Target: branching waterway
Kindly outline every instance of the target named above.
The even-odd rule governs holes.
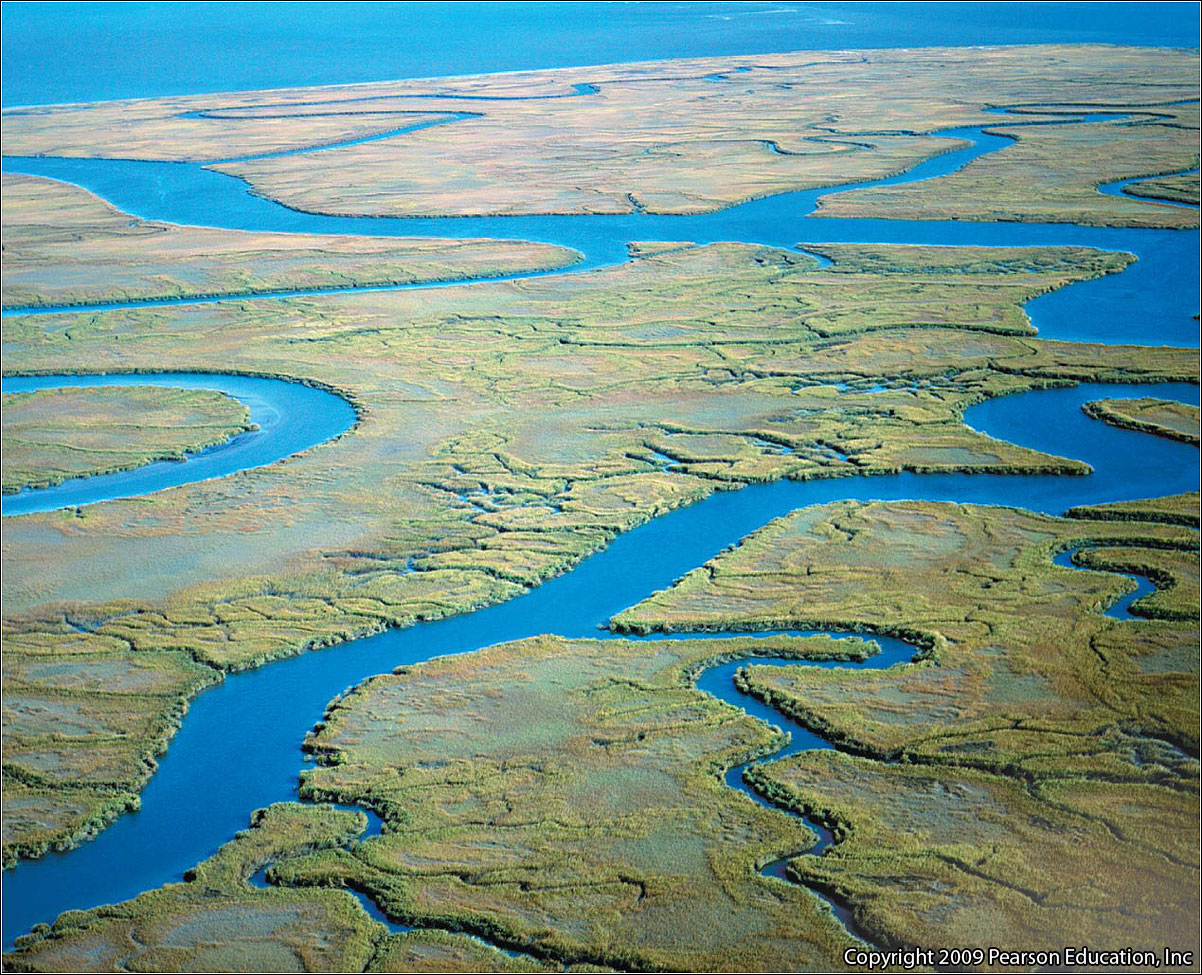
[[[966,423],[995,437],[1090,464],[1089,476],[942,474],[780,482],[714,495],[618,537],[603,552],[510,602],[459,617],[383,633],[232,676],[199,696],[142,796],[142,806],[78,849],[25,863],[4,879],[4,943],[65,910],[121,900],[175,880],[246,826],[254,809],[295,797],[302,741],[333,697],[368,677],[438,656],[545,633],[575,638],[605,638],[597,627],[773,519],[801,506],[845,499],[926,499],[1009,505],[1055,515],[1074,505],[1174,494],[1198,488],[1196,447],[1105,425],[1082,415],[1081,404],[1104,396],[1151,395],[1198,403],[1198,387],[1186,384],[1086,385],[1033,391],[989,401],[967,411]],[[300,213],[248,194],[242,181],[191,164],[39,158],[5,160],[5,169],[66,179],[143,218],[244,230],[356,235],[520,238],[575,247],[586,257],[570,274],[622,262],[633,240],[739,241],[793,247],[799,243],[844,242],[1005,245],[1071,244],[1132,251],[1140,260],[1122,274],[1073,285],[1027,304],[1042,337],[1105,343],[1197,345],[1197,236],[1192,233],[1035,224],[831,219],[813,216],[817,200],[832,189],[785,194],[698,216],[617,215],[406,219],[334,217]],[[954,149],[899,176],[839,187],[840,191],[947,174],[1011,141],[976,128],[948,130]],[[730,678],[740,661],[703,671],[697,684],[718,698],[791,730],[789,751],[831,745],[736,690]],[[331,432],[307,431],[316,444],[353,423],[349,405],[329,393],[297,386],[321,395]],[[883,652],[860,665],[788,662],[795,666],[905,666],[914,648],[882,639]],[[262,437],[236,458],[239,469],[268,462]],[[229,377],[191,377],[187,384],[211,385],[244,399]],[[106,382],[185,384],[180,376],[112,377]],[[762,803],[744,782],[741,765],[726,773],[726,783]],[[764,867],[764,873],[784,879],[782,859]],[[853,933],[858,933],[845,906],[832,905]],[[63,495],[51,507],[97,500]],[[133,306],[117,304],[52,311],[95,311]],[[818,826],[820,854],[833,838]],[[93,381],[54,376],[51,385]],[[151,481],[140,492],[178,485]],[[276,402],[291,410],[291,391]],[[137,304],[181,304],[195,298]]]
[[[950,128],[937,134],[948,139],[948,151],[902,173],[884,178],[772,196],[709,213],[676,216],[650,213],[453,217],[379,217],[337,216],[300,212],[251,193],[244,180],[195,164],[131,160],[48,157],[4,157],[4,170],[61,179],[83,186],[124,211],[144,219],[233,230],[358,236],[520,239],[568,247],[582,253],[582,260],[568,271],[533,272],[487,278],[492,281],[585,272],[628,261],[628,242],[649,240],[732,241],[792,248],[801,243],[894,243],[1007,246],[1080,245],[1136,253],[1142,260],[1122,274],[1122,286],[1075,286],[1070,297],[1061,291],[1040,299],[1036,313],[1042,336],[1071,341],[1131,342],[1188,347],[1197,345],[1197,237],[1192,233],[1056,224],[821,217],[819,201],[826,196],[877,186],[911,183],[953,173],[977,158],[1013,143],[1013,137],[991,133],[987,127]],[[1156,115],[1156,106],[1142,106],[1138,112],[1079,112],[1069,115],[1022,105],[1005,118],[1005,128],[1086,122],[1116,124]],[[208,303],[222,297],[201,297],[5,310],[4,314],[40,314]],[[316,288],[256,295],[262,298],[432,287],[427,283]],[[1133,334],[1133,311],[1159,324],[1154,333]],[[1115,292],[1132,297],[1137,304],[1115,301]],[[468,117],[448,119],[444,124],[471,124]],[[1107,183],[1108,191],[1120,196],[1121,187]],[[1036,111],[1055,120],[1027,118]],[[321,152],[323,145],[293,152]]]

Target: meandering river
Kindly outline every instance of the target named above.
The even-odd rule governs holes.
[[[570,270],[503,276],[500,280],[586,271],[616,265],[628,259],[627,242],[643,240],[738,241],[791,248],[800,243],[854,242],[987,245],[992,246],[1079,245],[1134,252],[1141,260],[1122,274],[1121,285],[1092,282],[1043,297],[1029,309],[1038,320],[1041,336],[1071,341],[1197,346],[1197,235],[1190,233],[1038,223],[827,218],[820,215],[820,198],[872,186],[914,182],[955,172],[976,158],[1010,144],[1013,139],[974,127],[944,130],[950,150],[894,177],[766,197],[711,213],[679,215],[637,213],[479,217],[345,217],[303,213],[251,194],[243,180],[193,164],[51,157],[4,157],[3,170],[58,178],[81,185],[123,210],[144,219],[236,230],[361,236],[524,239],[574,248],[584,259]],[[6,310],[4,314],[102,310],[210,302],[221,298],[197,298],[35,309]],[[301,290],[262,297],[431,287],[426,284]],[[1061,119],[1121,122],[1128,114],[1084,111]],[[1046,124],[1027,118],[1028,109],[1016,107],[1014,116],[1003,116],[1006,129]],[[1106,185],[1115,195],[1132,179]],[[1155,321],[1155,330],[1135,326],[1138,321]],[[1140,109],[1140,116],[1155,115],[1155,105]]]
[[[1198,488],[1196,447],[1115,428],[1085,418],[1079,405],[1100,396],[1151,395],[1198,403],[1198,386],[1184,384],[1092,385],[1028,392],[986,402],[967,411],[965,422],[996,437],[1091,464],[1089,477],[918,474],[778,483],[718,494],[629,532],[573,570],[510,602],[463,616],[384,633],[233,676],[198,697],[142,797],[142,806],[78,849],[25,863],[5,876],[3,932],[6,945],[37,922],[52,920],[60,911],[119,900],[174,880],[246,826],[253,809],[295,797],[301,742],[334,695],[370,676],[445,654],[543,633],[597,638],[599,625],[772,519],[801,506],[835,500],[919,498],[1012,505],[1057,515],[1072,505],[1170,494]],[[520,238],[567,244],[586,256],[573,274],[623,261],[629,240],[734,240],[783,246],[834,241],[1011,245],[1080,244],[1135,252],[1140,260],[1123,274],[1078,284],[1035,300],[1026,306],[1043,337],[1092,342],[1197,346],[1197,234],[1060,225],[829,219],[811,215],[824,190],[779,195],[715,213],[684,217],[646,215],[420,219],[350,218],[302,214],[249,195],[240,181],[194,165],[101,160],[5,159],[5,169],[69,179],[140,217],[236,229],[373,235]],[[272,388],[277,430],[287,428],[296,396],[321,395],[321,424],[284,441],[270,437],[225,446],[163,472],[129,472],[139,494],[184,483],[156,480],[214,457],[233,467],[207,469],[206,477],[264,463],[282,457],[341,432],[354,421],[349,405],[321,390]],[[1009,141],[975,128],[944,133],[967,144],[897,177],[847,187],[909,181],[947,173]],[[243,377],[106,377],[103,382],[212,385],[241,398],[266,395],[262,386],[253,394]],[[727,666],[704,673],[698,685],[722,699],[784,725],[782,718],[734,691]],[[885,640],[885,652],[860,666],[904,665],[910,649]],[[59,494],[50,507],[98,500],[69,492],[96,488],[84,482]],[[795,727],[793,749],[827,745]],[[747,792],[739,768],[727,774],[729,785]]]
[[[25,491],[3,498],[1,511],[7,516],[71,507],[107,500],[136,497],[272,463],[344,434],[357,420],[353,407],[343,398],[324,389],[293,382],[249,376],[188,373],[163,373],[155,374],[82,376],[64,375],[13,377],[3,380],[4,393],[71,387],[153,386],[216,390],[234,397],[248,407],[251,429],[238,433],[227,442],[187,456],[185,461],[160,461],[127,471],[70,479],[54,487]]]

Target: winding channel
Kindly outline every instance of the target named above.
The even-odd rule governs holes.
[[[1198,451],[1192,446],[1102,424],[1081,414],[1082,403],[1104,396],[1153,395],[1198,404],[1198,387],[1190,384],[1083,384],[1070,388],[1032,391],[988,401],[966,411],[966,423],[997,438],[1091,464],[1090,476],[917,474],[776,483],[716,494],[616,538],[607,549],[519,598],[472,614],[387,632],[234,675],[199,696],[142,796],[142,806],[76,850],[26,862],[4,878],[4,943],[65,910],[121,900],[173,881],[246,826],[253,809],[295,798],[302,740],[334,696],[371,676],[440,656],[547,632],[570,638],[611,638],[597,627],[769,521],[799,507],[843,499],[925,499],[1009,505],[1055,515],[1074,505],[1165,495],[1198,489]],[[956,243],[994,245],[1077,244],[1136,252],[1140,260],[1122,274],[1070,286],[1027,304],[1042,337],[1115,344],[1122,341],[1197,346],[1196,234],[1056,225],[821,218],[812,215],[819,197],[839,191],[939,176],[1011,141],[976,128],[941,133],[970,143],[893,178],[767,198],[715,213],[684,217],[647,215],[398,219],[329,217],[299,213],[248,194],[242,181],[192,165],[105,160],[5,159],[4,169],[75,181],[122,209],[146,218],[210,226],[215,213],[225,228],[364,235],[522,238],[575,246],[586,258],[568,274],[621,263],[629,240],[734,240],[790,247],[806,242]],[[736,690],[729,678],[747,659],[710,668],[697,678],[700,689],[790,731],[788,752],[832,745]],[[305,446],[335,436],[354,421],[349,405],[336,397],[305,413],[340,414],[327,431],[306,430]],[[905,666],[913,648],[877,637],[884,651],[860,665],[787,662],[807,666]],[[54,386],[104,382],[185,384],[183,375],[44,378]],[[246,377],[192,376],[185,381],[271,401],[263,387],[252,393]],[[294,391],[273,388],[280,430],[287,424]],[[48,310],[79,311],[196,303],[182,300]],[[744,782],[740,765],[726,774],[727,784],[764,803]],[[235,470],[264,463],[256,449],[235,458]],[[831,905],[851,932],[860,935],[845,905]],[[766,865],[764,873],[783,878],[783,860]],[[296,442],[278,441],[273,449],[295,453]],[[833,839],[818,826],[820,854]]]
[[[83,376],[59,375],[4,378],[2,392],[11,393],[60,388],[151,386],[215,390],[236,398],[249,408],[252,429],[240,432],[226,442],[186,456],[185,461],[158,461],[135,469],[103,475],[70,479],[54,487],[24,491],[5,497],[0,504],[4,517],[112,500],[132,498],[273,463],[340,436],[356,423],[355,409],[345,399],[325,389],[287,381],[249,376],[194,373]]]
[[[1044,296],[1030,309],[1039,319],[1041,336],[1076,341],[1197,346],[1197,238],[1192,233],[1058,224],[822,217],[819,202],[824,197],[870,187],[914,182],[956,172],[974,159],[1011,144],[1015,138],[982,127],[952,128],[934,134],[948,138],[950,150],[895,176],[766,197],[710,213],[675,215],[641,213],[452,217],[350,217],[300,212],[252,194],[243,179],[190,163],[51,157],[3,157],[3,171],[45,176],[79,184],[121,210],[143,219],[230,230],[357,236],[519,239],[567,247],[578,251],[583,259],[570,269],[416,284],[334,287],[267,293],[32,308],[8,308],[2,314],[54,314],[211,303],[236,297],[241,300],[410,289],[578,273],[616,266],[629,260],[627,242],[648,240],[735,241],[790,248],[806,243],[857,242],[1004,246],[1075,245],[1134,252],[1142,259],[1122,274],[1122,286],[1088,282]],[[1133,110],[1059,112],[1028,105],[994,109],[1006,129],[1085,122],[1121,124],[1125,118],[1155,116],[1156,104]],[[1132,326],[1132,310],[1158,325],[1154,336]],[[1132,199],[1121,190],[1144,175],[1105,184],[1107,194]],[[1036,111],[1055,120],[1021,120]],[[444,124],[471,124],[470,117],[450,119]],[[326,146],[314,146],[289,153],[321,152]],[[347,144],[376,139],[371,135]]]

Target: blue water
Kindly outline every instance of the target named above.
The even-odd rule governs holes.
[[[815,214],[822,197],[875,185],[893,185],[946,175],[1013,141],[977,127],[945,130],[950,150],[901,174],[882,179],[772,196],[713,213],[689,215],[616,214],[409,218],[332,216],[299,212],[251,194],[245,181],[192,164],[128,160],[4,157],[3,171],[45,176],[80,184],[122,210],[142,218],[236,230],[345,235],[523,239],[571,247],[584,256],[571,270],[576,273],[619,264],[627,259],[627,242],[638,240],[740,241],[785,247],[832,242],[963,244],[998,246],[1081,245],[1135,253],[1141,260],[1121,275],[1051,293],[1028,306],[1042,337],[1070,341],[1193,347],[1198,344],[1198,246],[1196,233],[1031,223],[827,218]],[[212,298],[120,303],[34,310],[40,314],[211,302]],[[282,293],[290,295],[409,289],[412,285],[341,289],[331,288]],[[1096,121],[1122,119],[1121,114],[1085,113],[1074,117]],[[1152,332],[1138,323],[1156,321]],[[543,274],[507,275],[504,280]]]
[[[245,827],[253,809],[294,797],[298,773],[304,764],[299,744],[334,696],[369,676],[437,656],[543,633],[574,637],[598,636],[598,627],[621,609],[637,603],[769,521],[801,506],[846,498],[871,499],[927,498],[1011,505],[1056,514],[1075,504],[1196,490],[1198,449],[1086,419],[1078,404],[1101,394],[1178,397],[1198,403],[1198,387],[1181,383],[1032,391],[991,401],[969,410],[968,422],[993,434],[1005,431],[1027,445],[1087,461],[1095,471],[1090,476],[914,475],[777,483],[718,493],[698,504],[672,512],[614,540],[606,550],[518,599],[464,616],[386,633],[271,664],[257,671],[231,676],[198,697],[142,797],[142,806],[75,851],[24,863],[4,879],[4,936],[6,943],[38,922],[51,920],[62,910],[124,899],[171,881]],[[723,697],[734,700],[733,687]]]
[[[1155,585],[1144,576],[1128,573],[1117,573],[1124,575],[1134,583],[1133,589],[1105,610],[1106,615],[1123,620],[1135,620],[1147,618],[1131,612],[1131,605],[1156,591]],[[1072,559],[1078,550],[1074,549],[1055,556],[1052,561],[1056,565],[1067,568],[1078,568]]]
[[[392,933],[401,933],[413,930],[413,926],[399,923],[388,917],[371,898],[356,890],[350,888],[349,893],[356,897],[367,914],[375,921],[386,926]],[[338,804],[333,804],[336,809],[364,814],[367,818],[366,828],[345,848],[350,849],[359,843],[382,833],[383,822],[379,816],[372,811]],[[250,886],[262,889],[270,887],[266,875],[272,864],[268,863],[255,872],[247,881]]]
[[[1127,187],[1145,177],[1132,177],[1099,184],[1097,188],[1099,192],[1120,198],[1141,198],[1125,191]],[[1166,200],[1157,200],[1158,203],[1183,209],[1199,209],[1197,204],[1170,201]],[[1178,175],[1197,175],[1199,171],[1198,167]],[[1153,176],[1159,174],[1147,174]]]
[[[5,878],[4,935],[6,941],[66,909],[126,898],[176,878],[246,824],[252,809],[295,796],[296,775],[302,763],[298,745],[333,695],[373,674],[447,653],[545,632],[587,637],[616,611],[639,601],[774,517],[804,505],[845,498],[929,498],[1015,505],[1055,514],[1075,504],[1168,494],[1197,488],[1197,449],[1090,421],[1079,410],[1080,403],[1105,395],[1158,395],[1198,403],[1197,386],[1165,384],[1126,387],[1098,385],[1036,391],[989,401],[967,411],[966,422],[997,437],[1089,463],[1095,472],[1087,477],[1019,477],[1000,475],[912,475],[775,484],[715,495],[701,504],[670,514],[618,539],[603,553],[518,600],[466,616],[354,642],[330,651],[317,651],[227,680],[199,697],[142,798],[143,806],[76,851],[29,862]],[[942,235],[962,227],[969,242],[1012,235],[1078,243],[1120,242],[1141,255],[1141,261],[1120,275],[1064,289],[1061,307],[1049,307],[1051,295],[1029,306],[1044,335],[1075,327],[1086,341],[1101,340],[1117,329],[1123,340],[1154,344],[1166,332],[1185,345],[1196,342],[1189,288],[1181,289],[1173,278],[1193,247],[1194,234],[1029,225],[935,225]],[[702,217],[650,219],[695,225],[734,213],[734,221],[713,227],[722,240],[748,228],[783,241],[799,235],[787,226],[794,207],[808,213],[817,194],[793,194]],[[807,219],[805,239],[929,240],[929,223]],[[752,708],[718,671],[703,678],[721,698]],[[587,228],[610,218],[536,218],[549,228]],[[196,168],[166,164],[167,172],[212,175]],[[1151,321],[1159,331],[1132,333],[1132,323]],[[741,788],[741,768],[728,774],[730,785]],[[1131,276],[1143,273],[1145,284],[1123,287]],[[202,193],[187,203],[205,212]],[[894,654],[868,662],[871,667],[897,659]],[[818,743],[796,730],[798,745]],[[832,838],[818,826],[821,850]],[[775,875],[783,872],[781,860],[765,869]],[[600,238],[616,247],[622,234]],[[851,925],[846,907],[832,906]],[[635,214],[613,222],[644,220]]]
[[[674,58],[837,49],[1064,42],[1190,47],[1198,45],[1199,7],[1192,3],[903,3],[476,3],[35,3],[6,0],[2,9],[3,105],[8,106],[332,84]]]
[[[250,409],[249,422],[259,428],[241,432],[225,443],[188,456],[183,462],[159,461],[136,469],[98,476],[71,479],[51,488],[24,491],[4,497],[0,505],[4,517],[116,499],[135,497],[273,463],[345,433],[356,421],[355,411],[346,400],[324,389],[279,380],[254,377],[187,373],[163,373],[150,375],[52,376],[4,378],[2,388],[5,393],[67,387],[161,386],[196,389],[212,389],[235,397]]]
[[[1093,422],[1080,413],[1080,403],[1099,396],[1158,395],[1198,403],[1196,385],[1156,384],[1033,391],[980,404],[966,413],[967,423],[994,436],[1091,464],[1089,476],[918,475],[784,482],[720,494],[631,531],[574,570],[517,599],[480,612],[312,652],[225,680],[198,698],[142,797],[142,807],[75,851],[28,862],[4,878],[4,943],[66,909],[120,900],[175,879],[246,825],[252,809],[294,797],[303,737],[337,693],[372,675],[443,654],[541,633],[606,638],[597,627],[768,521],[803,505],[842,499],[924,498],[1015,505],[1056,515],[1074,504],[1162,495],[1197,488],[1197,448]],[[1197,42],[1196,4],[1101,4],[1084,17],[1077,5],[670,4],[552,5],[340,5],[314,17],[314,6],[214,4],[39,5],[4,4],[5,105],[341,82],[480,71],[689,55],[825,48],[1076,40],[1189,46]],[[184,164],[38,159],[5,161],[5,168],[72,180],[140,217],[238,229],[393,236],[498,237],[565,243],[584,253],[583,270],[625,260],[625,242],[639,239],[736,240],[785,246],[832,241],[1014,245],[1078,244],[1130,251],[1141,260],[1120,275],[1072,286],[1027,305],[1043,337],[1111,343],[1197,345],[1197,235],[1045,225],[829,219],[810,215],[823,191],[782,195],[707,215],[394,219],[336,218],[297,213],[250,195],[236,178]],[[698,686],[791,731],[791,749],[828,746],[818,737],[734,692],[727,663],[702,674]],[[949,172],[1007,140],[974,130],[956,130],[946,135],[973,142],[907,173],[906,180]],[[911,648],[883,640],[885,652],[863,666],[904,663]],[[727,782],[745,792],[741,767],[727,773]],[[833,838],[819,826],[819,853]],[[764,870],[783,877],[783,859]]]

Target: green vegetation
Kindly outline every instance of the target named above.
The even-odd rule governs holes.
[[[377,945],[388,936],[384,928],[370,919],[346,892],[256,890],[245,882],[264,864],[317,849],[342,846],[360,834],[366,824],[363,815],[283,803],[257,812],[250,828],[188,874],[185,882],[152,891],[120,904],[63,914],[52,927],[44,926],[18,941],[17,951],[5,956],[5,971],[362,971],[372,958]]]
[[[554,966],[541,963],[527,956],[514,957],[470,935],[433,929],[420,929],[389,937],[377,943],[376,952],[365,972],[372,973],[448,972],[517,973],[556,971],[579,972],[608,972],[613,970],[600,966],[586,965]]]
[[[68,668],[94,655],[184,653],[213,670],[235,670],[368,633],[498,603],[577,563],[617,534],[674,507],[751,482],[916,470],[1081,471],[1081,465],[993,440],[962,425],[961,410],[985,397],[1074,380],[1194,379],[1197,359],[1186,350],[1113,348],[1042,342],[1033,337],[1019,305],[1038,293],[1125,267],[1128,257],[1077,248],[1000,249],[817,245],[835,264],[821,270],[803,253],[746,244],[673,248],[594,275],[438,289],[227,303],[82,315],[9,316],[4,322],[6,368],[27,371],[163,369],[172,365],[294,378],[335,387],[357,404],[361,421],[350,434],[283,463],[142,498],[12,519],[4,528],[9,566],[3,580],[5,657],[57,655]],[[151,760],[191,690],[182,686],[153,727],[125,738],[131,760]],[[29,732],[19,715],[6,729],[6,747],[21,748]],[[36,849],[43,841],[14,828],[7,839],[14,850]]]
[[[1128,184],[1123,191],[1129,195],[1197,205],[1200,198],[1198,173],[1144,179]]]
[[[5,867],[13,866],[17,857],[37,856],[49,849],[65,849],[95,834],[124,811],[138,808],[138,794],[155,769],[154,756],[162,753],[183,716],[186,700],[221,678],[219,673],[179,652],[137,653],[111,639],[99,640],[63,625],[58,636],[22,644],[22,652],[10,652],[6,636],[4,661],[3,740],[4,811],[3,834]]]
[[[4,957],[5,971],[34,972],[132,971],[427,972],[603,972],[612,970],[594,965],[549,966],[529,956],[512,956],[470,935],[432,928],[393,933],[367,916],[353,898],[340,891],[252,886],[249,879],[266,867],[268,877],[317,852],[354,846],[366,823],[363,814],[284,802],[254,813],[250,826],[211,858],[186,873],[184,883],[173,884],[118,904],[71,912],[17,940],[16,950]]]
[[[1132,399],[1106,399],[1093,401],[1084,405],[1083,410],[1087,415],[1119,427],[1145,432],[1199,445],[1199,408],[1170,400],[1144,397]]]
[[[774,810],[763,809],[721,783],[720,770],[779,746],[779,733],[695,689],[694,674],[712,659],[767,652],[820,658],[864,652],[864,644],[782,638],[721,641],[600,642],[542,637],[436,660],[368,681],[333,705],[307,744],[322,766],[303,775],[303,796],[367,804],[385,818],[385,832],[346,853],[319,853],[276,870],[276,882],[292,885],[351,885],[368,891],[389,913],[408,922],[461,928],[560,962],[596,962],[624,969],[713,970],[806,970],[836,965],[849,940],[825,906],[801,890],[761,876],[758,867],[786,853],[810,847],[814,837],[804,825]]]
[[[302,792],[311,797],[353,796],[385,818],[385,833],[342,849],[363,827],[363,817],[324,808],[281,804],[256,815],[252,827],[177,884],[111,907],[67,914],[48,930],[39,930],[5,960],[10,970],[106,970],[120,957],[126,967],[159,971],[231,964],[255,971],[268,959],[285,970],[360,970],[416,970],[542,970],[528,958],[511,959],[455,931],[476,932],[495,942],[583,971],[597,966],[695,968],[823,967],[849,942],[825,907],[798,889],[759,876],[756,865],[812,843],[812,833],[786,815],[760,808],[721,784],[714,771],[778,745],[777,733],[693,688],[692,675],[709,659],[765,652],[816,659],[858,657],[874,649],[859,641],[772,639],[680,642],[568,641],[546,637],[451,657],[373,679],[335,705],[308,744],[323,766],[306,774]],[[394,917],[444,930],[386,936],[342,893],[322,888],[346,886],[366,891]],[[255,892],[244,881],[268,863],[267,879],[276,889]]]
[[[1161,786],[1072,778],[1043,778],[1028,792],[1020,780],[952,766],[892,765],[838,753],[809,752],[755,771],[755,784],[834,824],[842,840],[824,857],[793,859],[788,873],[800,882],[833,892],[855,904],[858,920],[872,931],[925,946],[996,945],[1019,950],[1058,949],[1097,937],[1103,943],[1163,948],[1162,940],[1186,950],[1193,944],[1197,874],[1196,830],[1179,831],[1197,816],[1197,796]]]
[[[250,181],[256,193],[301,210],[340,214],[401,215],[544,213],[698,213],[773,194],[891,175],[958,144],[930,134],[947,127],[1007,124],[987,108],[1013,104],[1136,112],[1137,124],[1018,129],[1019,145],[972,164],[963,174],[912,187],[861,192],[832,212],[898,216],[957,216],[967,219],[1073,219],[1127,226],[1196,226],[1197,214],[1093,191],[1102,180],[1189,168],[1197,153],[1197,106],[1171,103],[1198,97],[1196,51],[1080,45],[1027,45],[1014,47],[797,53],[534,71],[440,79],[61,106],[5,116],[5,153],[201,161]],[[476,117],[391,138],[296,155],[231,163],[239,156],[323,145],[446,118],[464,108],[463,96],[489,99],[470,103]],[[598,86],[593,97],[530,98],[569,94],[578,83]]]
[[[869,672],[750,666],[740,672],[740,687],[832,738],[849,754],[808,753],[753,768],[752,780],[779,803],[810,813],[834,828],[841,841],[826,856],[791,860],[791,875],[852,903],[858,922],[880,942],[952,947],[982,942],[1027,950],[1083,942],[1190,946],[1196,934],[1198,865],[1197,533],[1164,524],[1051,518],[1011,509],[926,502],[840,503],[800,510],[769,525],[672,587],[614,618],[619,630],[827,627],[908,635],[929,648],[922,663]],[[1135,605],[1151,622],[1122,622],[1099,613],[1130,585],[1119,576],[1056,567],[1051,555],[1084,544],[1077,561],[1091,567],[1141,572],[1170,587]]]
[[[1153,110],[1135,110],[1135,121],[1009,128],[1003,123],[989,130],[1016,138],[1014,143],[972,161],[958,172],[911,184],[879,186],[823,199],[819,209],[825,217],[873,217],[887,212],[892,219],[1014,220],[1120,226],[1198,227],[1198,211],[1158,205],[1098,193],[1097,184],[1148,171],[1149,163],[1169,171],[1198,165],[1198,102],[1185,105],[1159,105]],[[1073,111],[1079,106],[1044,103],[1036,111]],[[1100,110],[1122,111],[1114,101]],[[1051,118],[1035,113],[1033,119]]]
[[[403,284],[471,277],[487,277],[567,267],[579,261],[579,254],[564,247],[518,241],[373,238],[237,232],[134,219],[73,185],[37,177],[3,174],[4,308],[73,305],[248,294],[333,287]]]
[[[174,970],[194,957],[158,953],[211,920],[214,893],[238,918],[206,951],[228,953],[249,943],[295,953],[296,928],[260,932],[263,911],[303,913],[308,938],[369,955],[368,970],[431,970],[440,966],[537,971],[530,958],[508,959],[463,932],[557,965],[684,970],[840,969],[848,935],[807,886],[838,896],[877,942],[956,947],[981,940],[1009,949],[1058,948],[1067,943],[1191,947],[1198,907],[1197,614],[1123,623],[1099,612],[1127,586],[1120,576],[1053,566],[1052,554],[1078,545],[1125,566],[1138,557],[1197,587],[1197,534],[1165,524],[1053,518],[1012,509],[931,502],[842,502],[800,510],[771,524],[613,622],[633,629],[811,627],[902,633],[926,649],[920,662],[880,671],[751,665],[740,671],[740,686],[838,740],[847,751],[806,753],[753,766],[746,778],[781,806],[813,815],[834,829],[838,843],[822,857],[801,856],[814,837],[798,820],[752,803],[722,783],[723,770],[778,747],[779,733],[695,689],[696,673],[714,661],[758,654],[858,660],[874,648],[862,641],[783,637],[605,642],[541,637],[434,660],[369,680],[334,702],[305,744],[318,765],[303,775],[303,797],[370,807],[385,820],[382,834],[347,846],[363,820],[322,809],[280,805],[180,884],[110,908],[73,913],[23,943],[10,962],[33,969],[107,964],[114,945],[141,944],[140,968]],[[388,936],[343,912],[338,887],[364,891],[394,918],[431,930]],[[762,865],[789,854],[794,887],[759,874]],[[267,864],[272,891],[247,891],[244,879]],[[308,970],[329,970],[332,956],[303,956]]]
[[[248,427],[249,410],[235,399],[217,391],[148,387],[57,389],[3,395],[0,400],[3,409],[1,487],[6,495],[28,487],[47,487],[68,479],[136,468],[155,460],[183,460],[185,455],[222,443]]]
[[[1106,520],[1148,521],[1199,527],[1200,497],[1198,491],[1163,498],[1116,502],[1094,505],[1075,506],[1066,513],[1067,517]]]
[[[1133,614],[1155,619],[1178,620],[1187,622],[1197,620],[1200,597],[1197,553],[1148,549],[1129,546],[1109,546],[1104,548],[1082,550],[1073,557],[1076,563],[1092,569],[1134,573],[1148,578],[1156,587],[1156,591],[1132,604],[1129,611]]]

